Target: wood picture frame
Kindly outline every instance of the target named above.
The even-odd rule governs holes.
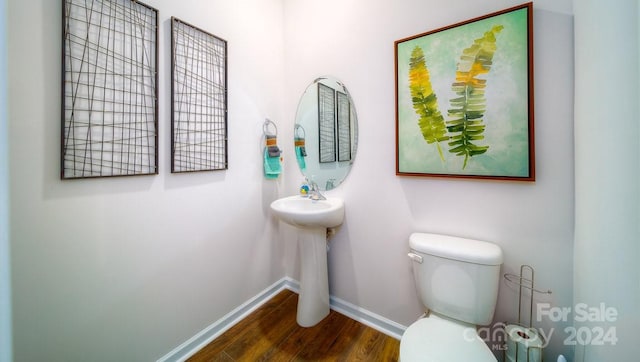
[[[396,175],[403,176],[446,177],[522,181],[535,181],[533,51],[533,3],[528,3],[399,40],[394,43],[395,61],[396,129]]]

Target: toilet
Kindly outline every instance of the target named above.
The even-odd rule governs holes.
[[[497,245],[487,242],[450,236],[424,233],[413,233],[409,238],[410,248],[409,256],[413,262],[413,270],[416,288],[422,303],[427,309],[426,316],[409,326],[401,338],[400,349],[400,362],[422,361],[444,362],[469,361],[480,362],[497,360],[487,345],[478,335],[476,326],[489,325],[492,321],[496,304],[500,277],[500,269],[503,258],[502,250]]]

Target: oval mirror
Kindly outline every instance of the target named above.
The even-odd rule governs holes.
[[[308,86],[301,98],[297,109],[294,133],[295,152],[298,165],[303,175],[317,184],[322,191],[331,190],[343,182],[349,172],[356,155],[358,133],[357,128],[357,118],[354,104],[345,86],[335,78],[327,76],[316,79],[312,84]]]

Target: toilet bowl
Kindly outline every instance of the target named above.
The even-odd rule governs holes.
[[[400,362],[415,361],[434,361],[450,362],[454,361],[495,362],[496,358],[483,340],[478,336],[475,326],[464,323],[459,323],[433,314],[428,317],[421,319],[409,326],[403,335],[400,348]]]
[[[428,316],[420,319],[407,328],[401,339],[400,350],[400,361],[405,362],[417,361],[426,362],[443,362],[470,361],[479,362],[497,360],[487,345],[478,335],[476,326],[490,324],[493,318],[498,293],[500,267],[502,263],[502,251],[497,245],[482,241],[435,234],[415,233],[410,236],[410,249],[409,256],[413,262],[414,279],[419,296],[426,309],[430,312]]]

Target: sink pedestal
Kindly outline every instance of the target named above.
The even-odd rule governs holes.
[[[344,202],[338,198],[328,198],[320,200],[314,200],[296,195],[274,200],[270,206],[274,214],[282,221],[297,228],[301,270],[300,281],[300,291],[297,312],[297,321],[300,326],[309,327],[316,324],[329,314],[329,295],[327,257],[327,228],[334,228],[342,224],[344,219]]]
[[[299,247],[301,263],[300,287],[300,291],[297,309],[297,323],[303,327],[311,327],[319,322],[328,315],[330,310],[329,303],[329,295],[326,238],[327,232],[326,228],[320,227],[314,228],[303,228],[299,229]]]

